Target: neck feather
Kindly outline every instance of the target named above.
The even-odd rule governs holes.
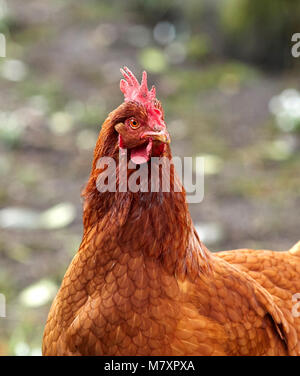
[[[187,274],[193,277],[200,272],[204,272],[210,269],[210,258],[208,250],[200,241],[194,228],[186,202],[185,191],[181,184],[172,165],[170,171],[170,192],[162,192],[160,183],[158,192],[119,192],[117,187],[117,192],[100,192],[96,185],[97,179],[100,171],[97,167],[97,162],[100,157],[106,156],[112,156],[116,160],[118,174],[119,151],[117,139],[117,135],[109,124],[109,117],[103,125],[95,150],[93,165],[89,181],[82,194],[85,200],[83,217],[84,225],[84,236],[88,236],[96,228],[98,233],[109,233],[111,241],[115,242],[117,247],[131,254],[143,254],[147,257],[152,257],[160,261],[169,273],[175,273],[184,278]],[[182,187],[182,191],[174,190],[174,185]],[[169,148],[166,153],[171,160],[171,153]],[[148,181],[151,182],[151,172],[149,167],[149,174]],[[158,179],[162,178],[161,172]],[[128,170],[129,175],[133,172]],[[160,165],[162,171],[164,166]]]

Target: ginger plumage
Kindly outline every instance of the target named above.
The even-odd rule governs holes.
[[[184,189],[180,192],[174,188],[182,185],[172,167],[170,176],[171,192],[163,192],[160,187],[159,192],[119,192],[120,155],[128,150],[127,163],[148,164],[151,157],[161,158],[160,173],[157,179],[161,180],[165,164],[171,157],[168,134],[164,120],[162,106],[155,96],[155,88],[148,92],[145,72],[141,86],[129,70],[125,68],[121,89],[126,97],[124,103],[111,113],[103,124],[95,149],[91,175],[83,193],[84,201],[83,221],[84,229],[82,242],[64,277],[61,287],[52,305],[44,333],[43,355],[300,355],[299,319],[292,315],[292,296],[300,286],[300,262],[298,253],[270,253],[262,251],[242,250],[211,254],[200,240],[194,228],[187,206]],[[112,157],[117,163],[116,180],[117,192],[100,191],[98,177],[103,170],[98,163],[100,157]],[[128,165],[128,178],[135,170]]]

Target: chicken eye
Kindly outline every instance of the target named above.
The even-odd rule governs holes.
[[[129,118],[129,124],[132,129],[136,129],[139,128],[140,124],[139,123],[135,118],[131,118],[130,120]]]

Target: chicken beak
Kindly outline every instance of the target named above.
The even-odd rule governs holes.
[[[168,130],[160,130],[162,131],[154,132],[146,132],[142,134],[141,139],[145,139],[150,138],[154,141],[158,141],[163,143],[168,144],[170,143],[170,137],[168,132],[166,131]]]

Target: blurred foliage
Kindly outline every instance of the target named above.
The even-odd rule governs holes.
[[[136,12],[139,17],[143,21],[153,26],[158,22],[164,20],[168,20],[173,21],[177,20],[181,18],[181,13],[183,8],[185,8],[184,4],[180,1],[176,0],[163,0],[159,1],[143,0],[133,0],[129,2],[129,8]]]
[[[300,29],[300,2],[293,0],[229,0],[222,2],[220,9],[220,17],[224,31],[227,37],[225,49],[231,54],[236,57],[254,61],[266,68],[282,68],[290,65],[295,62],[290,52],[292,35]]]
[[[285,249],[299,238],[300,177],[298,172],[300,160],[300,106],[299,59],[290,57],[291,35],[299,30],[299,2],[288,0],[191,0],[187,2],[166,0],[85,0],[26,1],[26,7],[21,0],[0,1],[0,32],[5,34],[7,41],[7,57],[0,60],[0,293],[5,294],[7,302],[7,318],[0,318],[0,355],[39,355],[43,328],[51,302],[69,263],[79,246],[82,232],[80,191],[89,174],[94,147],[103,119],[123,100],[119,89],[120,67],[127,64],[139,77],[143,68],[149,72],[149,84],[155,84],[164,108],[174,156],[205,156],[205,200],[200,204],[189,207],[202,240],[213,250],[243,247]]]

